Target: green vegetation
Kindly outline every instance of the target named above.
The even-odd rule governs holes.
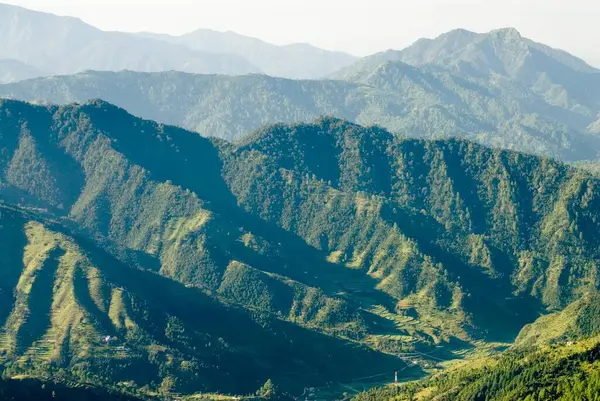
[[[516,347],[523,347],[546,344],[563,344],[592,336],[600,332],[600,316],[599,312],[600,304],[600,295],[596,293],[590,293],[570,305],[562,311],[544,316],[538,319],[535,323],[525,326],[517,338],[515,344]]]
[[[1,206],[2,224],[0,239],[4,246],[2,277],[3,310],[0,346],[5,376],[49,377],[104,386],[118,390],[166,396],[220,391],[241,394],[252,393],[271,376],[288,391],[301,391],[300,383],[323,383],[324,379],[343,380],[378,369],[392,369],[399,364],[396,360],[367,350],[357,344],[322,335],[279,320],[267,313],[240,309],[217,297],[208,297],[199,290],[186,287],[152,273],[128,267],[86,241],[63,233],[65,229],[51,222],[37,222],[34,216]],[[270,393],[280,393],[271,388]]]
[[[524,400],[529,401],[562,400],[597,400],[600,393],[600,340],[597,336],[599,331],[595,321],[597,317],[598,294],[591,295],[569,306],[565,311],[553,316],[545,316],[531,326],[525,328],[519,339],[532,340],[532,331],[539,330],[540,335],[553,338],[558,341],[557,330],[560,326],[569,330],[562,330],[561,342],[555,342],[550,345],[546,343],[547,337],[538,342],[529,341],[525,344],[518,340],[516,347],[498,356],[466,363],[422,381],[398,386],[389,386],[369,390],[354,397],[355,401],[374,401],[393,400],[397,401],[462,400],[484,400],[497,401]],[[549,333],[545,333],[546,327]]]
[[[321,118],[310,124],[276,125],[258,131],[236,144],[204,138],[192,132],[139,119],[103,101],[67,106],[39,106],[4,100],[0,104],[0,195],[5,203],[30,212],[2,210],[3,219],[16,225],[4,227],[2,266],[4,288],[0,305],[4,322],[0,347],[6,358],[6,373],[39,376],[49,371],[96,384],[122,383],[150,395],[209,393],[254,394],[270,378],[281,390],[280,395],[300,394],[305,386],[343,385],[359,379],[401,371],[401,380],[418,378],[422,368],[431,371],[448,366],[453,361],[492,354],[514,340],[521,328],[542,314],[558,311],[598,288],[599,180],[587,172],[545,158],[487,148],[469,141],[402,139],[379,127],[365,128],[336,118]],[[594,306],[568,315],[575,316],[582,336],[595,330]],[[119,343],[107,347],[102,339],[109,335]],[[587,296],[580,303],[594,305],[594,297]]]

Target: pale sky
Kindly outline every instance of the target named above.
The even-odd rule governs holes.
[[[144,31],[179,34],[202,28],[224,31],[230,30],[278,44],[308,42],[323,48],[341,50],[358,55],[365,55],[391,48],[402,49],[421,37],[432,37],[455,28],[463,28],[479,32],[505,27],[515,27],[526,37],[556,47],[562,48],[600,67],[600,0],[344,0],[0,0],[5,3],[17,5],[36,10],[77,17],[103,30]]]

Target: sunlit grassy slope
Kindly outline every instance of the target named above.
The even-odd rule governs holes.
[[[6,376],[22,374],[45,377],[55,374],[90,382],[133,389],[146,388],[149,393],[227,391],[240,394],[251,393],[270,377],[291,390],[299,385],[295,382],[320,384],[326,379],[342,380],[379,369],[391,369],[403,363],[362,348],[357,344],[338,340],[278,320],[268,314],[248,312],[152,273],[127,266],[82,239],[75,239],[54,223],[45,223],[28,214],[0,206],[0,241],[2,252],[0,289],[2,298],[0,348]],[[338,362],[344,362],[346,367],[339,367]]]
[[[478,359],[457,365],[430,378],[399,386],[388,386],[370,390],[355,397],[355,401],[412,400],[428,401],[433,400],[490,400],[495,401],[530,400],[596,400],[600,391],[600,342],[598,326],[595,321],[597,317],[598,293],[590,294],[569,306],[563,312],[543,317],[523,330],[514,347],[498,356]]]

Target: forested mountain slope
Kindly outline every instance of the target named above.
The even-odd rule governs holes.
[[[600,333],[600,316],[599,312],[600,304],[600,295],[597,293],[590,293],[570,305],[562,311],[541,317],[532,324],[526,326],[521,332],[517,338],[515,344],[516,347],[525,347],[535,345],[566,343],[593,336]]]
[[[133,114],[194,130],[206,135],[236,140],[267,123],[309,121],[321,115],[332,115],[366,125],[378,124],[401,136],[432,138],[460,136],[486,144],[558,157],[567,161],[595,159],[600,149],[598,136],[586,128],[592,122],[590,118],[550,104],[533,92],[507,80],[495,82],[480,83],[445,72],[431,72],[399,63],[389,63],[355,77],[356,83],[336,81],[295,81],[255,75],[234,77],[193,75],[175,72],[148,74],[128,72],[88,72],[76,75],[38,79],[0,86],[0,96],[37,102],[65,104],[102,98],[123,107]]]
[[[600,352],[597,338],[572,345],[553,348],[533,349],[507,352],[496,358],[459,367],[420,382],[416,382],[400,387],[391,386],[371,390],[360,394],[352,399],[356,401],[411,401],[415,400],[432,401],[474,401],[479,400],[502,401],[523,400],[530,401],[554,400],[561,401],[584,400],[596,400],[600,389]]]
[[[407,352],[421,351],[435,344],[449,344],[442,358],[459,357],[454,352],[475,339],[511,341],[523,325],[545,311],[560,309],[598,286],[598,180],[584,172],[547,159],[488,148],[461,140],[431,141],[398,138],[381,128],[365,128],[335,119],[321,119],[312,124],[278,125],[263,129],[237,145],[206,139],[187,131],[138,119],[100,100],[82,105],[41,107],[5,100],[0,107],[2,196],[7,202],[44,208],[127,263],[143,267],[251,309],[263,311],[300,326],[365,344],[372,348],[405,358]]]

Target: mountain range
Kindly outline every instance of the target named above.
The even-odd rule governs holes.
[[[412,66],[435,70],[442,69],[464,78],[491,83],[505,83],[509,80],[528,89],[552,106],[563,108],[578,115],[588,117],[590,124],[598,119],[598,109],[599,101],[596,94],[600,84],[600,70],[590,66],[580,59],[564,51],[551,48],[523,37],[513,28],[493,30],[485,35],[462,30],[451,31],[432,40],[422,39],[403,51],[388,51],[364,58],[355,64],[335,74],[335,78],[356,81],[368,76],[381,65],[387,62],[402,62]]]
[[[322,115],[331,115],[365,125],[379,125],[400,136],[426,138],[463,137],[489,146],[506,148],[554,157],[569,162],[597,159],[599,154],[600,100],[595,89],[600,83],[600,74],[582,61],[559,50],[555,50],[521,37],[515,30],[505,29],[483,34],[454,31],[433,40],[419,41],[414,46],[399,52],[389,51],[366,58],[332,76],[336,80],[290,80],[259,75],[235,77],[185,74],[180,72],[147,73],[125,72],[86,72],[77,75],[35,79],[0,86],[0,96],[41,103],[66,104],[101,98],[125,108],[138,116],[194,130],[208,136],[237,140],[267,123],[309,121]],[[508,64],[512,54],[520,54],[521,63]]]
[[[289,400],[293,399],[418,400],[595,400],[600,389],[600,234],[600,96],[600,72],[574,56],[527,39],[510,27],[481,34],[460,30],[361,59],[304,45],[276,46],[230,32],[200,30],[178,37],[148,33],[103,32],[79,21],[0,4],[0,78],[15,82],[0,85],[0,391],[7,398],[130,400]],[[401,384],[388,385],[397,374]]]
[[[69,74],[90,70],[102,70],[165,71],[174,70],[186,72],[235,75],[261,72],[295,78],[300,77],[316,78],[327,75],[355,61],[355,57],[342,53],[325,51],[311,46],[298,44],[280,47],[254,39],[230,33],[199,31],[177,38],[158,35],[148,35],[101,31],[78,19],[37,12],[0,3],[0,34],[3,39],[0,45],[0,59],[17,60],[11,64],[4,62],[0,63],[0,78],[6,82],[34,76],[44,76],[60,74]],[[22,71],[23,64],[27,66],[26,71]]]
[[[139,119],[108,103],[98,100],[79,105],[36,106],[14,101],[0,103],[1,160],[0,195],[6,205],[2,213],[5,250],[2,265],[23,267],[4,270],[4,320],[0,348],[11,362],[8,375],[36,375],[54,368],[103,385],[121,383],[154,391],[190,393],[197,391],[252,392],[271,377],[289,391],[302,391],[298,386],[367,377],[420,364],[457,359],[485,344],[512,342],[521,328],[542,313],[561,309],[598,287],[598,179],[585,172],[547,159],[508,151],[492,150],[468,141],[402,139],[378,127],[366,128],[330,117],[308,124],[276,125],[261,129],[237,144],[202,137],[192,132]],[[417,366],[403,371],[406,378],[419,374]],[[115,344],[103,344],[104,336],[114,336]]]
[[[354,63],[358,58],[345,53],[322,50],[306,43],[299,43],[282,46],[278,46],[253,38],[248,37],[232,32],[221,32],[204,29],[200,29],[184,35],[174,36],[161,34],[143,33],[137,34],[142,37],[150,38],[184,46],[193,50],[215,53],[223,53],[240,55],[257,67],[264,73],[270,76],[300,79],[311,79],[322,78]]]

